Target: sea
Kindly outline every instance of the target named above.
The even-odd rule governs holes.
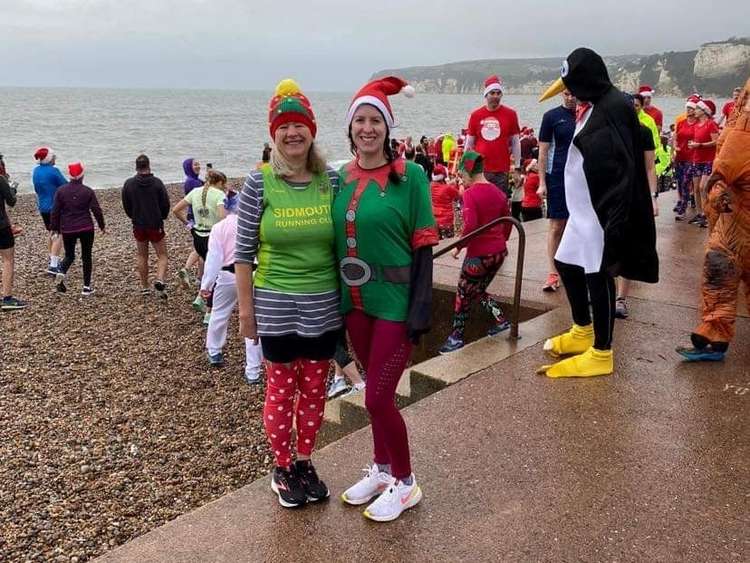
[[[140,152],[150,156],[154,173],[168,183],[184,180],[181,162],[187,158],[196,158],[203,164],[210,163],[229,177],[244,177],[260,159],[263,143],[269,140],[267,124],[267,106],[271,93],[259,91],[47,88],[21,88],[1,87],[0,92],[0,150],[12,179],[18,182],[20,193],[33,191],[30,178],[35,164],[33,154],[38,146],[50,146],[56,154],[58,165],[67,176],[67,163],[79,160],[86,166],[86,183],[95,188],[121,187],[126,178],[134,174],[134,159]],[[418,94],[412,98],[397,96],[390,98],[399,124],[391,135],[400,138],[411,136],[417,141],[423,134],[432,137],[448,132],[456,134],[465,126],[469,113],[483,102],[479,95]],[[350,158],[344,120],[353,93],[308,92],[318,123],[318,141],[330,162]],[[560,102],[551,100],[539,105],[537,96],[507,94],[502,102],[518,111],[520,123],[538,130],[543,113]],[[683,110],[684,98],[660,97],[655,100],[669,124]],[[721,108],[725,100],[718,100],[717,106]]]

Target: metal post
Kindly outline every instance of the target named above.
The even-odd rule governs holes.
[[[519,332],[520,314],[520,306],[526,238],[525,231],[520,221],[510,216],[504,216],[496,219],[482,226],[433,254],[433,260],[446,254],[455,248],[469,241],[488,229],[500,223],[511,223],[516,229],[519,236],[518,253],[516,265],[516,272],[513,303],[511,313],[511,325],[509,339],[515,340],[520,338]]]

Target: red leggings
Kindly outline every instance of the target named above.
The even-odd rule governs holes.
[[[291,433],[293,421],[293,412],[296,400],[297,453],[310,457],[314,448],[316,437],[322,423],[325,405],[326,383],[330,360],[320,361],[303,359],[294,361],[289,364],[267,362],[267,383],[263,416],[266,433],[275,457],[276,466],[287,468],[292,464],[291,445]]]
[[[377,319],[358,310],[354,310],[346,316],[346,326],[355,352],[366,372],[367,382],[365,394],[365,404],[371,419],[374,447],[374,462],[381,465],[390,464],[393,477],[401,479],[411,476],[410,456],[406,426],[395,402],[396,388],[409,358],[412,346],[408,338],[405,323]]]

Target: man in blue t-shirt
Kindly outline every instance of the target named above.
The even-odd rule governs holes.
[[[32,181],[37,198],[38,209],[44,223],[45,228],[49,233],[49,264],[47,270],[48,275],[56,275],[59,271],[60,253],[62,249],[62,237],[53,234],[50,229],[50,217],[56,192],[61,186],[66,184],[67,180],[56,166],[56,154],[48,147],[41,147],[35,152],[34,157],[38,164],[34,169],[32,175]]]
[[[556,291],[559,287],[559,277],[554,264],[554,260],[568,217],[568,211],[565,200],[564,173],[568,150],[575,131],[575,122],[576,98],[567,89],[562,92],[562,105],[548,111],[543,116],[539,134],[539,153],[538,158],[540,173],[543,165],[545,172],[540,174],[539,196],[547,198],[547,214],[549,221],[547,248],[550,267],[550,272],[543,287],[543,291]]]

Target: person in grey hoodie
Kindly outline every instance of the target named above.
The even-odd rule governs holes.
[[[122,198],[123,208],[133,224],[133,233],[137,243],[137,263],[142,295],[149,295],[148,268],[149,244],[157,254],[157,276],[153,286],[159,298],[166,298],[166,287],[164,281],[166,277],[168,262],[164,228],[164,221],[171,211],[169,197],[163,182],[151,173],[149,157],[143,154],[136,158],[136,175],[126,181],[122,190]]]
[[[82,295],[89,296],[94,292],[91,284],[93,261],[94,226],[91,215],[93,214],[102,233],[105,233],[104,217],[94,190],[83,184],[84,168],[79,161],[68,166],[70,182],[59,188],[55,195],[50,219],[51,231],[62,235],[65,256],[56,275],[56,290],[61,293],[67,292],[65,282],[66,275],[75,258],[76,243],[80,240],[83,270],[83,284]]]

